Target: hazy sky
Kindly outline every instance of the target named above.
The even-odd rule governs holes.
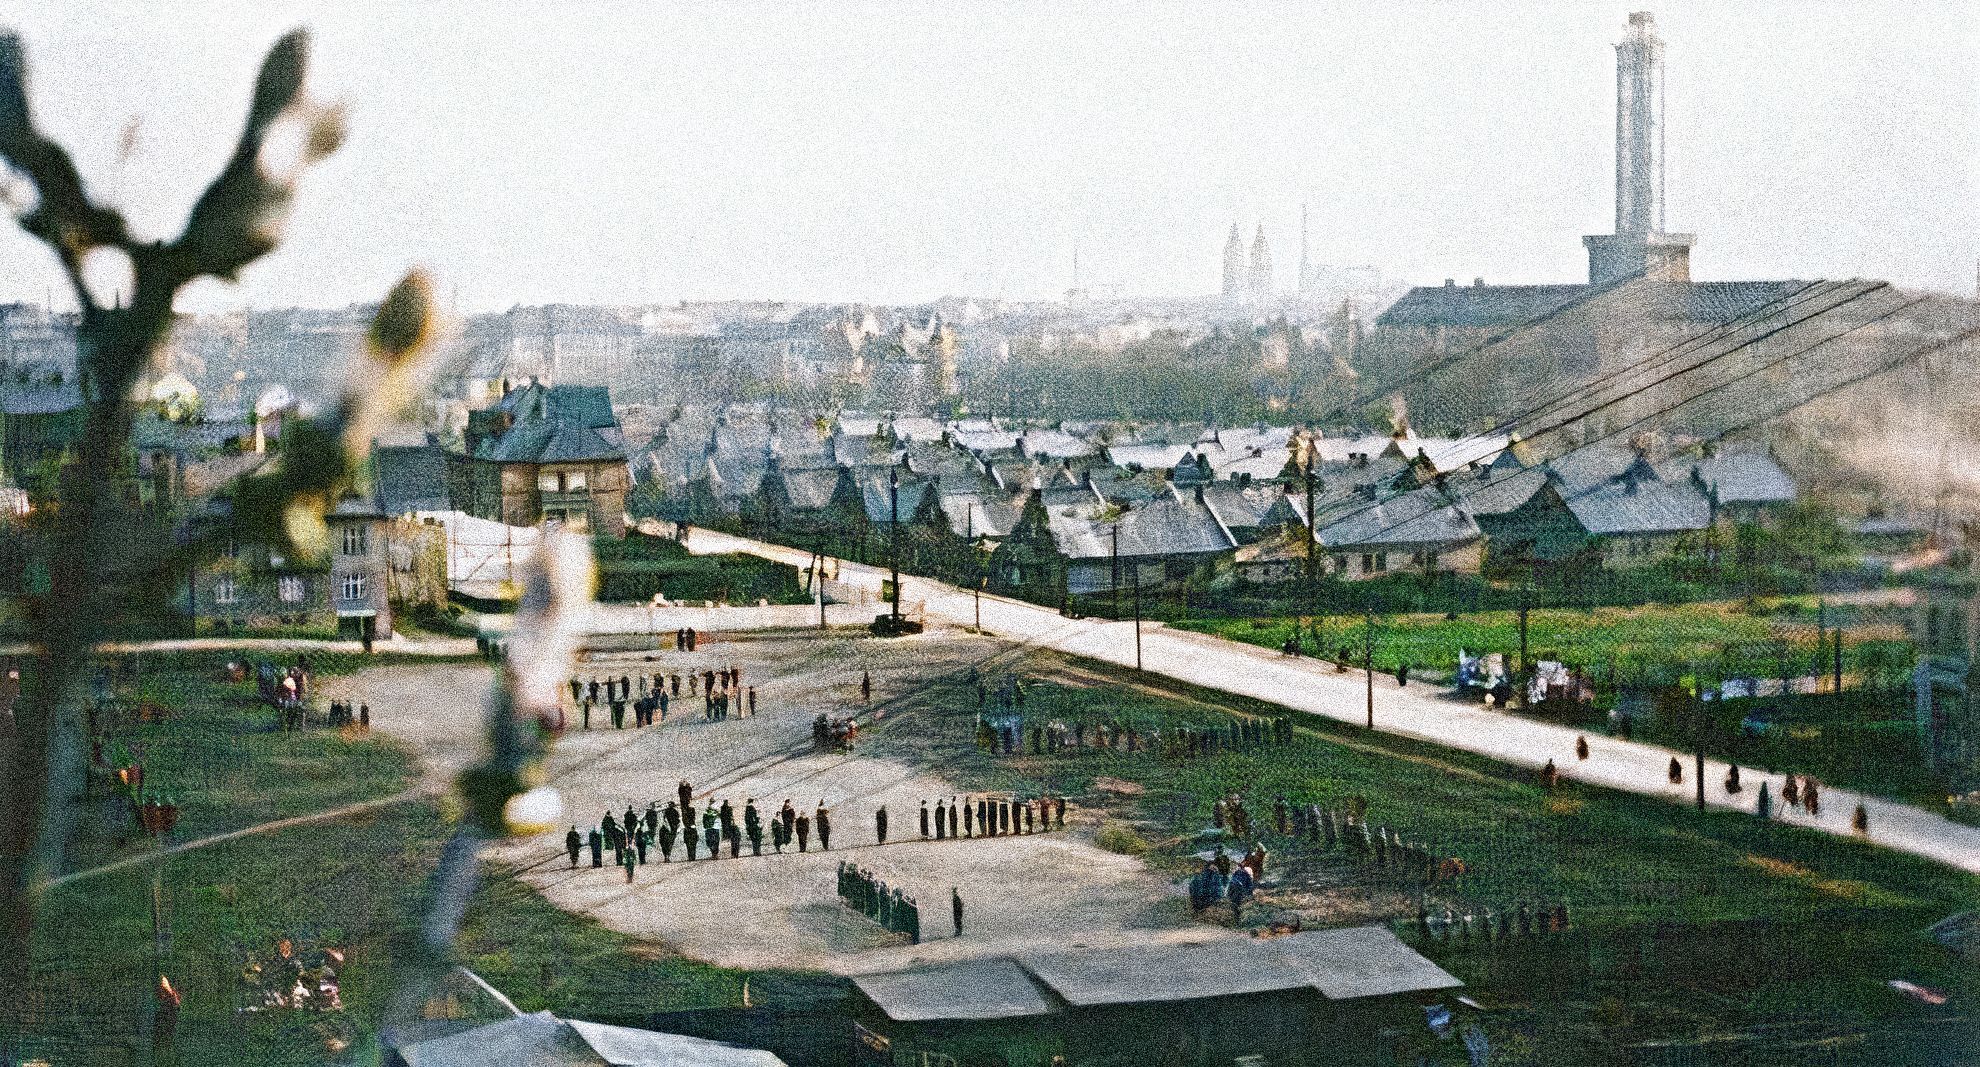
[[[1309,203],[1315,261],[1379,266],[1411,281],[1573,282],[1586,276],[1580,236],[1612,229],[1614,44],[1632,5],[1592,2],[1189,4],[806,4],[166,3],[16,0],[0,16],[26,38],[38,116],[148,236],[171,233],[236,136],[258,58],[282,30],[301,23],[315,30],[315,92],[350,107],[352,141],[306,181],[286,246],[231,287],[200,289],[187,306],[335,305],[378,297],[409,263],[429,265],[466,311],[550,301],[633,302],[742,297],[910,302],[956,293],[1039,298],[1066,288],[1077,243],[1086,283],[1100,292],[1174,297],[1215,291],[1228,226],[1265,224],[1284,286],[1293,283],[1301,202]],[[1980,192],[1980,21],[1970,0],[1851,4],[1688,0],[1653,5],[1668,46],[1668,227],[1698,233],[1693,274],[1700,279],[1861,275],[1968,294],[1980,249],[1974,197]],[[38,299],[60,279],[48,256],[12,229],[0,238],[0,298]],[[136,150],[119,165],[118,144],[135,121]]]

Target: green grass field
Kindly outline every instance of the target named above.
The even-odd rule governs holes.
[[[1605,1062],[1597,1054],[1634,1041],[1774,1031],[1835,1037],[1957,1019],[1980,998],[1980,974],[1921,936],[1923,928],[1980,900],[1980,880],[1906,855],[1731,813],[1703,814],[1647,798],[1573,786],[1547,793],[1529,776],[1483,759],[1303,718],[1295,743],[1177,762],[1148,753],[1093,750],[1062,756],[990,756],[970,744],[974,693],[960,687],[929,695],[922,709],[950,720],[943,730],[901,715],[875,733],[878,754],[936,760],[965,788],[1066,793],[1104,804],[1156,845],[1148,859],[1184,875],[1215,796],[1239,788],[1262,822],[1274,795],[1337,807],[1364,797],[1372,824],[1391,826],[1469,864],[1470,874],[1430,893],[1432,910],[1566,901],[1582,930],[1573,959],[1505,953],[1444,954],[1440,962],[1472,984],[1470,996],[1505,1007],[1498,1029],[1517,1032],[1529,1051],[1493,1063]],[[1109,686],[1127,672],[1077,663],[1071,677],[1051,668],[1029,690],[1023,711],[1028,721],[1131,722],[1144,728],[1227,723],[1232,713],[1271,713],[1266,706],[1160,681],[1159,695]],[[1383,917],[1373,900],[1410,912],[1413,890],[1332,855],[1269,835],[1281,872],[1348,895],[1341,922]],[[1894,977],[1953,993],[1952,1007],[1928,1009],[1883,986]],[[1093,789],[1101,777],[1134,783],[1144,791],[1129,797]],[[1734,944],[1749,958],[1726,958]]]
[[[361,1048],[371,1040],[393,982],[392,945],[420,916],[419,893],[452,824],[432,799],[418,797],[354,815],[241,838],[64,884],[46,893],[33,952],[36,992],[27,1029],[27,1050],[51,1054],[52,1062],[135,1063],[152,982],[162,969],[184,997],[175,1042],[177,1064],[319,1064],[341,1048]],[[293,733],[274,731],[272,714],[252,701],[252,686],[216,680],[223,655],[146,655],[142,677],[119,687],[121,696],[153,700],[174,710],[163,722],[120,725],[113,736],[147,767],[147,786],[177,797],[184,811],[173,842],[398,793],[414,784],[414,758],[382,735],[350,736],[319,728]],[[743,976],[644,947],[553,907],[521,884],[492,871],[471,908],[458,948],[464,961],[526,1008],[621,1017],[739,1003]],[[251,953],[266,959],[285,936],[307,946],[337,946],[348,952],[341,1013],[281,1017],[238,1013],[241,969]],[[150,842],[107,823],[122,809],[99,794],[85,806],[71,870],[146,852]],[[757,976],[758,999],[812,988],[803,976]],[[170,947],[156,948],[152,922],[153,873],[159,876]],[[319,668],[336,671],[383,658],[317,657]]]
[[[1748,604],[1730,601],[1595,608],[1588,610],[1543,609],[1528,614],[1528,650],[1532,658],[1560,661],[1589,670],[1601,683],[1660,684],[1695,675],[1708,680],[1739,674],[1778,679],[1785,669],[1799,676],[1816,671],[1817,620],[1810,598],[1786,598]],[[1403,664],[1437,677],[1453,673],[1459,653],[1501,652],[1511,661],[1519,647],[1517,612],[1491,611],[1458,615],[1455,619],[1433,614],[1377,616],[1374,629],[1374,659],[1377,669],[1390,674]],[[1844,629],[1844,669],[1849,678],[1888,685],[1910,670],[1910,641],[1900,628],[1871,612],[1835,614],[1856,623]],[[1300,620],[1292,617],[1179,621],[1171,625],[1276,649],[1284,644]],[[1305,649],[1332,658],[1344,644],[1359,663],[1365,640],[1363,616],[1317,616],[1300,630]]]

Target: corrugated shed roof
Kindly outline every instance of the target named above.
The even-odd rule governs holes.
[[[852,982],[889,1017],[896,1022],[1006,1019],[1052,1014],[1061,1007],[1018,963],[1006,958],[968,960],[902,972],[853,976]]]

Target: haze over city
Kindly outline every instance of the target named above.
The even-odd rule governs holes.
[[[913,303],[951,294],[1053,299],[1079,278],[1096,296],[1179,297],[1214,293],[1218,250],[1229,224],[1265,225],[1289,290],[1304,203],[1316,263],[1370,266],[1423,285],[1451,275],[1506,283],[1574,280],[1584,270],[1577,236],[1609,229],[1614,119],[1609,80],[1620,9],[1592,4],[1145,6],[1123,18],[1109,5],[1020,4],[898,11],[876,24],[871,5],[717,7],[600,5],[544,16],[520,7],[267,4],[158,5],[67,2],[23,6],[10,16],[27,43],[40,121],[75,150],[86,177],[151,236],[174,232],[201,178],[225,155],[256,61],[280,31],[307,21],[317,36],[315,94],[350,107],[350,144],[310,176],[284,247],[232,288],[206,282],[181,297],[184,310],[373,301],[409,263],[428,264],[463,312],[547,302],[646,303],[735,298]],[[1973,280],[1980,31],[1966,4],[1672,4],[1658,10],[1669,38],[1669,230],[1701,233],[1694,266],[1699,278],[1868,276],[1915,288],[1968,293]],[[0,296],[70,306],[51,258],[25,235],[0,236]]]

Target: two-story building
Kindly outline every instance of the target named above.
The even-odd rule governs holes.
[[[462,451],[447,454],[448,491],[455,507],[469,514],[514,526],[532,526],[545,520],[617,537],[624,535],[626,497],[630,482],[623,433],[612,410],[608,389],[601,386],[544,385],[534,380],[507,392],[494,406],[470,413]]]

